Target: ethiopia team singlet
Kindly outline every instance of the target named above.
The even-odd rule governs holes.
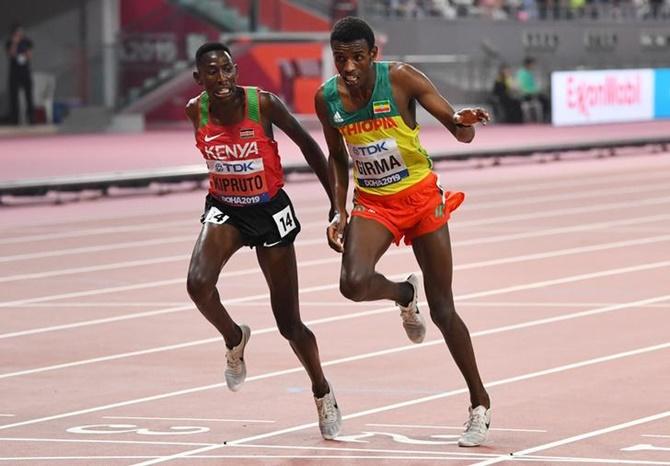
[[[349,153],[353,161],[354,180],[359,190],[370,194],[383,195],[394,194],[416,184],[430,174],[432,169],[432,161],[419,141],[419,125],[412,129],[406,125],[399,112],[393,97],[390,83],[388,62],[375,62],[376,79],[372,95],[366,106],[354,112],[348,112],[344,109],[337,87],[337,76],[330,78],[324,86],[324,95],[328,108],[331,124],[338,129],[346,141]]]
[[[209,95],[204,91],[199,97],[199,126],[196,132],[196,144],[206,161],[209,174],[209,193],[219,201],[234,206],[244,206],[261,204],[271,200],[283,185],[283,174],[276,142],[265,134],[260,117],[259,91],[255,87],[243,87],[245,94],[245,105],[244,118],[240,123],[224,126],[214,125],[209,118]]]

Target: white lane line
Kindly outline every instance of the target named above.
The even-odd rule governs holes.
[[[313,455],[285,456],[272,455],[192,455],[188,458],[209,460],[226,459],[297,459],[321,459],[333,461],[344,461],[352,459],[396,460],[405,465],[407,460],[425,460],[434,462],[438,459],[443,462],[448,461],[470,461],[474,459],[486,459],[489,454],[481,453],[468,456],[466,452],[462,452],[451,455],[445,454],[441,457],[429,452],[424,454],[433,454],[433,456],[396,456],[399,454],[382,456],[362,455],[358,456],[350,455],[323,455],[319,456]],[[660,461],[642,461],[596,458],[555,457],[531,456],[518,459],[518,461],[536,463],[545,462],[550,464],[563,463],[596,463],[610,464],[653,465],[668,466],[670,462]],[[142,459],[156,459],[161,457],[146,455],[122,456],[62,456],[0,457],[0,462],[5,461],[17,462],[22,461],[39,461],[108,460],[131,459],[137,460]],[[314,448],[318,450],[323,448]],[[392,449],[389,453],[393,453]]]
[[[602,458],[580,457],[556,456],[549,456],[530,455],[519,458],[519,462],[528,462],[532,463],[539,462],[545,462],[550,464],[563,463],[575,463],[598,464],[628,464],[637,466],[642,465],[670,465],[670,462],[666,461],[627,460],[615,458]]]
[[[122,249],[137,248],[185,242],[194,243],[197,238],[197,231],[192,234],[158,238],[143,240],[109,243],[101,245],[55,250],[45,251],[34,253],[28,253],[9,256],[0,256],[0,263],[5,263],[37,259],[60,257],[68,255],[98,253],[98,252],[111,251]],[[325,243],[324,238],[319,238],[319,241],[313,240],[300,240],[296,241],[295,245],[308,245]],[[237,253],[244,252],[249,253],[253,250],[245,248]],[[324,225],[324,222],[318,222],[319,225]]]
[[[514,452],[508,455],[499,457],[481,462],[472,466],[483,466],[500,463],[501,462],[515,459],[526,455],[576,442],[617,431],[670,417],[670,411],[666,411],[656,414],[640,418],[627,422],[614,425],[584,433],[559,440]]]
[[[670,348],[670,341],[662,344],[650,346],[581,361],[574,363],[503,379],[486,384],[487,387],[494,387],[554,374],[570,370],[620,359]],[[247,437],[217,445],[199,448],[144,462],[134,464],[133,466],[147,466],[177,459],[188,457],[227,446],[231,446],[269,438],[310,428],[316,427],[318,423],[313,422]],[[361,417],[424,403],[468,392],[466,387],[459,389],[397,403],[385,405],[378,407],[342,416],[344,420]],[[497,457],[502,461],[509,457]],[[531,453],[535,451],[527,451]]]
[[[89,301],[85,302],[49,303],[39,303],[19,305],[16,308],[43,308],[47,309],[52,308],[87,308],[108,307],[112,308],[135,307],[162,306],[168,306],[173,307],[182,306],[186,306],[192,303],[186,301],[164,302],[152,302],[148,301],[144,302],[114,302]],[[380,301],[360,302],[349,301],[344,299],[340,301],[300,301],[301,307],[306,306],[330,306],[353,307],[363,307],[377,306]],[[270,305],[270,300],[264,303],[260,302],[248,303],[236,303],[236,307],[253,307],[262,304]]]
[[[234,459],[241,460],[245,459],[260,460],[298,460],[302,459],[311,460],[329,460],[342,461],[346,466],[346,461],[359,459],[378,460],[399,460],[400,464],[406,464],[407,460],[417,461],[422,460],[435,461],[436,456],[418,456],[378,455],[374,456],[370,455],[339,455],[335,456],[327,455],[256,455],[252,454],[248,455],[229,455],[192,456],[195,459]],[[97,461],[104,460],[135,459],[161,458],[155,455],[139,455],[131,456],[128,455],[124,456],[43,456],[21,457],[0,457],[0,462],[7,461],[13,462],[26,461],[54,461],[61,460],[65,461],[84,460],[93,460]],[[456,461],[471,460],[472,457],[461,456],[463,457],[449,457],[439,458],[443,461]],[[481,459],[486,457],[480,454]]]
[[[613,302],[546,302],[542,301],[536,302],[530,301],[526,302],[512,301],[475,301],[471,302],[464,302],[458,305],[476,307],[480,306],[483,307],[527,307],[536,308],[547,307],[570,308],[580,308],[598,306],[607,306],[617,304]],[[643,307],[656,308],[665,308],[669,306],[669,304],[648,304]]]
[[[193,226],[197,225],[197,219],[192,218],[188,220],[158,222],[146,223],[118,226],[112,226],[72,231],[58,232],[44,234],[28,235],[0,239],[0,244],[12,244],[35,241],[48,241],[57,239],[76,238],[85,236],[113,234],[161,229],[180,226]]]
[[[354,452],[358,452],[402,454],[414,454],[444,456],[489,457],[498,456],[495,454],[470,451],[470,452],[461,450],[456,452],[455,451],[435,450],[413,450],[391,449],[368,448],[358,447],[347,447],[342,444],[335,447],[326,447],[318,445],[307,446],[299,445],[245,444],[232,445],[228,448],[257,449],[267,449],[271,450],[276,449],[299,450],[312,451],[327,451],[338,452],[343,451]],[[337,456],[332,457],[337,459]]]
[[[277,449],[327,451],[349,451],[398,454],[402,453],[423,455],[428,454],[451,456],[468,456],[470,460],[477,457],[489,457],[498,456],[497,454],[485,453],[479,451],[475,453],[464,452],[461,448],[458,452],[440,451],[412,450],[395,450],[366,448],[344,447],[297,446],[292,445],[241,444],[226,448],[269,449]],[[617,464],[631,464],[636,465],[643,464],[670,465],[670,462],[644,461],[598,458],[556,456],[529,455],[521,458],[521,461],[537,461],[553,463],[559,462],[564,463],[594,463]],[[192,455],[188,458],[216,458],[216,455]],[[337,455],[332,457],[336,459]]]
[[[571,177],[569,180],[551,181],[547,183],[535,183],[509,186],[507,182],[504,187],[480,188],[470,188],[464,187],[467,191],[468,197],[475,197],[489,195],[499,196],[501,194],[511,194],[530,191],[535,195],[538,191],[553,190],[557,188],[565,188],[574,187],[581,188],[601,184],[610,187],[612,182],[621,181],[626,185],[631,182],[640,181],[646,182],[653,181],[657,179],[666,180],[670,178],[670,173],[661,171],[657,173],[643,173],[638,175],[628,174],[602,176],[598,174],[592,176],[576,179]]]
[[[123,301],[87,301],[83,302],[51,303],[41,303],[25,304],[16,307],[29,308],[70,308],[87,308],[110,307],[117,307],[119,308],[128,307],[164,306],[169,307],[184,306],[189,304],[189,301],[162,302],[148,301],[125,302]]]
[[[249,455],[245,456],[237,455],[192,455],[187,458],[200,459],[247,459],[251,458],[256,459],[327,459],[331,461],[355,459],[396,460],[405,461],[399,464],[407,464],[406,460],[426,460],[431,461],[431,457],[426,457],[420,456],[416,457],[386,456],[362,456],[344,455],[330,456],[324,455],[320,456],[312,455],[286,456],[272,455]],[[532,457],[528,458],[522,457],[518,461],[533,463],[547,463],[550,465],[554,465],[558,463],[579,463],[624,464],[639,466],[644,465],[654,465],[665,466],[670,465],[670,462],[660,461],[641,461],[595,458],[551,457]],[[471,461],[474,459],[485,459],[488,455],[483,453],[473,456],[464,457],[465,453],[461,451],[460,456],[432,457],[432,462],[435,462],[438,457],[440,462],[455,461]]]
[[[670,235],[659,235],[650,237],[604,243],[586,246],[561,249],[539,253],[528,254],[476,262],[464,265],[460,270],[482,267],[483,266],[505,264],[557,257],[568,255],[579,254],[590,252],[594,252],[612,249],[651,244],[670,240]]]
[[[565,227],[558,227],[546,229],[533,229],[523,232],[498,235],[474,238],[470,240],[459,240],[452,243],[453,246],[465,246],[473,244],[485,244],[491,242],[526,239],[568,233],[596,231],[600,229],[609,229],[615,227],[633,224],[638,225],[642,223],[662,221],[670,218],[669,214],[658,214],[656,215],[628,218],[611,221],[604,221],[592,223],[582,223]]]
[[[133,319],[160,315],[194,309],[193,303],[188,305],[143,312],[130,314],[126,314],[119,316],[82,321],[66,324],[37,328],[26,330],[0,334],[0,339],[7,339],[56,331],[83,327],[87,326],[96,325]]]
[[[34,253],[27,253],[0,257],[0,263],[6,263],[26,260],[59,257],[75,254],[86,254],[130,248],[163,245],[173,243],[190,241],[194,242],[196,237],[194,234],[184,235],[125,242],[114,242],[110,244],[55,250],[45,251]]]
[[[90,219],[82,218],[67,222],[31,225],[30,228],[47,230],[55,228],[76,228],[76,231],[57,232],[33,235],[24,235],[0,239],[0,245],[34,241],[42,241],[56,239],[113,233],[119,233],[146,230],[153,230],[167,228],[171,226],[193,226],[199,228],[199,220],[204,204],[204,194],[201,201],[195,204],[193,208],[170,212],[171,215],[180,216],[188,216],[188,219],[161,222],[143,223],[147,217],[146,213],[124,216],[111,216],[102,218]],[[79,228],[82,223],[121,221],[119,220],[134,222],[129,225],[113,226],[84,229]],[[303,214],[322,213],[327,211],[327,202],[324,198],[323,203],[317,205],[301,207],[298,212]],[[292,196],[293,201],[297,200],[296,196]],[[13,226],[12,233],[17,229]]]
[[[656,434],[643,434],[640,436],[644,437],[661,438],[665,438],[670,439],[670,435]]]
[[[0,417],[15,417],[15,415],[13,414],[0,414]]]
[[[650,444],[638,444],[623,448],[619,450],[628,452],[633,451],[643,451],[670,452],[670,447],[662,447]]]
[[[438,457],[410,456],[397,456],[393,455],[381,456],[363,455],[359,456],[353,455],[339,455],[335,456],[323,455],[231,455],[222,455],[197,455],[189,456],[189,458],[200,459],[290,459],[298,460],[303,459],[311,459],[318,460],[322,459],[331,461],[361,459],[384,460],[399,460],[401,464],[407,464],[407,460],[425,460],[435,462]],[[564,463],[592,463],[615,464],[650,465],[670,465],[670,462],[654,461],[633,461],[601,459],[579,458],[549,457],[544,459],[540,457],[525,459],[523,458],[519,461],[524,462],[536,463],[545,462],[549,464]],[[488,455],[481,453],[476,456],[462,456],[466,453],[460,453],[460,456],[439,457],[439,461],[443,462],[452,461],[471,461],[474,459],[485,459]]]
[[[452,457],[466,457],[467,459],[496,456],[494,453],[484,453],[480,451],[463,451],[463,448],[458,451],[434,450],[405,450],[397,449],[375,448],[347,447],[341,444],[336,447],[325,447],[318,445],[266,445],[258,443],[253,444],[241,444],[226,446],[232,449],[239,448],[252,450],[256,449],[279,450],[331,451],[333,452],[344,451],[363,453],[383,453],[417,455],[442,455]],[[203,458],[208,457],[211,455],[193,455],[188,458]]]
[[[113,456],[40,456],[18,457],[0,457],[0,462],[8,461],[13,463],[23,461],[63,461],[86,460],[93,460],[97,461],[104,460],[135,459],[156,458],[156,455],[128,455],[122,456],[117,455]]]
[[[160,264],[188,260],[191,255],[185,254],[166,256],[155,258],[130,261],[126,261],[99,265],[79,267],[66,269],[64,268],[47,271],[4,276],[0,277],[0,283],[19,281],[23,281],[31,279],[39,279],[84,273],[98,272],[111,270]]]
[[[6,437],[4,438],[0,438],[0,442],[30,442],[59,443],[98,443],[115,444],[164,445],[169,445],[198,446],[214,445],[213,443],[199,442],[179,442],[157,441],[138,441],[116,440],[92,439],[69,439],[47,438],[26,438]]]
[[[220,338],[205,339],[124,353],[110,355],[13,372],[0,374],[0,379],[32,374],[96,363],[178,349],[216,342],[221,342]],[[641,266],[645,269],[648,265],[603,271],[598,273],[584,274],[552,280],[531,283],[498,289],[476,292],[459,296],[458,299],[472,299],[479,297],[537,288],[616,274],[639,270]],[[505,331],[580,317],[587,316],[660,302],[670,299],[670,295],[657,297],[569,314],[500,327]],[[312,326],[342,320],[379,314],[396,310],[395,306],[307,321],[305,323]],[[252,332],[256,335],[278,331],[276,327],[268,327]],[[495,331],[484,331],[489,333],[475,332],[470,336],[484,335]],[[670,261],[662,262],[662,266],[670,266]],[[243,300],[256,299],[252,296],[238,299]],[[436,344],[441,343],[441,338],[430,342]],[[422,301],[421,305],[428,304]]]
[[[376,453],[407,454],[415,454],[443,456],[493,457],[496,454],[477,453],[421,450],[382,449],[347,447],[342,446],[340,447],[306,446],[282,445],[243,444],[235,447],[242,449],[269,449],[279,450],[283,449],[294,450],[343,452]],[[172,442],[150,441],[133,441],[84,439],[86,440],[70,439],[30,438],[16,438],[8,437],[6,438],[0,438],[0,441],[35,442],[74,443],[96,443],[119,444],[139,444],[162,445],[188,445],[197,446],[218,445],[210,443]]]
[[[416,429],[443,429],[456,430],[463,431],[463,425],[455,426],[431,425],[398,424],[387,424],[367,423],[366,426],[379,427],[409,428]],[[515,432],[520,432],[543,433],[547,432],[546,430],[534,429],[508,428],[491,428],[490,430],[506,431]]]
[[[126,406],[204,391],[211,389],[223,387],[226,383],[217,383],[207,385],[124,401],[33,419],[18,422],[10,424],[0,425],[0,430],[21,426],[28,425],[90,413],[120,407]],[[644,303],[670,299],[670,295],[652,298],[589,311],[526,322],[471,333],[471,338],[544,324],[559,321],[588,316],[631,307],[635,307],[639,303]],[[408,345],[322,362],[323,367],[335,365],[407,351],[444,343],[441,338],[425,342],[420,345]],[[300,372],[304,370],[301,366],[262,374],[246,378],[248,382]],[[332,317],[319,320],[324,321],[342,320],[338,317]],[[276,328],[265,329],[273,332]]]
[[[539,190],[547,190],[556,188],[575,187],[583,187],[587,182],[589,186],[596,184],[608,185],[617,180],[629,182],[639,180],[647,182],[656,178],[667,179],[668,175],[664,173],[650,173],[640,175],[620,174],[605,176],[590,177],[577,180],[573,179],[561,181],[504,187],[479,189],[475,188],[468,189],[468,197],[471,198],[491,194],[498,196],[501,194],[531,191],[535,193]],[[197,218],[195,217],[185,220],[145,223],[120,226],[111,226],[98,228],[82,229],[75,231],[58,232],[43,234],[29,235],[7,238],[0,238],[0,244],[12,244],[35,241],[45,241],[57,239],[72,238],[87,236],[111,234],[160,229],[178,226],[192,226],[197,225]],[[42,225],[42,227],[50,228],[62,226],[70,226],[71,222],[67,223]],[[311,212],[314,208],[322,209],[322,207],[306,207],[298,212],[307,211]],[[193,208],[193,215],[198,214],[198,209]]]
[[[200,418],[184,418],[162,417],[154,417],[132,416],[104,416],[101,418],[108,419],[128,419],[151,420],[163,420],[186,421],[220,422],[233,422],[256,423],[274,423],[277,421],[271,420],[243,419],[222,419]]]
[[[670,219],[670,214],[657,215],[623,219],[607,222],[600,222],[548,229],[536,230],[529,232],[490,236],[462,241],[455,241],[452,246],[454,247],[466,246],[511,240],[515,240],[556,234],[580,231],[586,231],[632,224],[638,225],[642,223],[653,222]],[[36,279],[81,273],[86,273],[123,268],[151,265],[174,261],[186,261],[191,256],[184,254],[165,257],[112,263],[107,264],[66,269],[61,268],[55,270],[5,276],[0,278],[0,282],[21,281],[29,279]],[[297,247],[314,245],[323,243],[322,239],[313,238],[296,242]],[[411,249],[405,248],[400,250],[403,254],[411,252]],[[332,258],[333,262],[339,261],[339,256]],[[250,250],[244,249],[243,251],[250,252]],[[251,270],[257,271],[257,267]]]
[[[458,221],[459,227],[466,227],[497,224],[521,220],[527,220],[545,218],[552,218],[558,216],[598,212],[606,210],[623,209],[633,208],[643,206],[653,206],[667,203],[670,197],[658,197],[635,201],[630,201],[606,203],[602,203],[589,206],[573,207],[551,210],[544,210],[527,213],[512,215],[505,217],[494,217],[475,220]]]
[[[101,245],[45,251],[34,253],[21,254],[10,256],[0,256],[0,263],[52,257],[58,257],[66,255],[98,252],[122,249],[138,247],[166,244],[185,241],[191,242],[195,242],[200,227],[196,219],[191,222],[197,228],[191,235],[184,235],[135,241],[106,243]],[[325,226],[325,221],[317,221],[301,223],[303,227],[318,226]],[[310,243],[298,240],[295,245]],[[244,248],[243,251],[252,252],[252,250]]]
[[[606,189],[591,190],[576,192],[571,192],[560,194],[554,194],[542,196],[536,195],[525,197],[518,199],[506,199],[481,203],[475,203],[471,206],[469,206],[469,210],[482,210],[503,207],[512,205],[514,206],[529,205],[546,202],[553,202],[573,200],[602,196],[604,196],[645,193],[650,191],[667,190],[668,186],[667,181],[665,183],[648,185],[635,186],[623,188],[622,187]]]
[[[610,269],[598,272],[580,274],[561,278],[542,281],[530,284],[519,285],[496,289],[489,291],[477,292],[464,295],[461,295],[460,299],[466,299],[478,297],[490,296],[505,293],[545,287],[548,286],[575,282],[595,278],[599,278],[632,272],[662,268],[670,266],[670,261],[663,261],[652,263],[615,269]]]
[[[193,458],[200,459],[243,459],[266,460],[320,460],[341,461],[346,466],[346,461],[353,460],[377,460],[381,461],[398,460],[401,465],[407,464],[407,461],[424,461],[434,462],[438,456],[416,456],[391,454],[383,455],[349,455],[339,454],[335,456],[331,455],[317,455],[313,454],[293,455],[271,455],[251,454],[247,455],[237,454],[203,455],[193,456]],[[447,456],[439,457],[440,461],[467,461],[478,457],[465,456],[462,454],[458,456]],[[487,458],[483,455],[479,455],[479,458]]]

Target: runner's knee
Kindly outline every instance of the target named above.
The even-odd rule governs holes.
[[[354,301],[362,301],[366,298],[370,279],[370,275],[366,272],[352,271],[348,271],[343,269],[340,278],[340,291],[344,297]]]
[[[289,321],[278,321],[277,323],[280,334],[288,341],[298,341],[309,331],[305,325],[301,321],[297,320],[293,320]]]
[[[455,310],[451,307],[445,307],[433,308],[431,307],[430,311],[430,315],[433,322],[440,328],[444,327],[448,327],[451,323],[455,314]]]
[[[205,301],[211,296],[215,289],[215,282],[204,275],[190,270],[187,279],[187,290],[189,295],[194,302],[197,303]]]
[[[430,315],[433,322],[440,328],[450,326],[456,313],[456,312],[452,297],[450,295],[444,296],[428,298],[428,303],[430,310]]]

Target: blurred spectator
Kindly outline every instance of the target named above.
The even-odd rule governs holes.
[[[493,86],[491,99],[493,104],[496,120],[506,123],[522,123],[523,119],[520,99],[516,97],[514,88],[512,82],[511,72],[507,64],[502,63],[500,66]]]
[[[536,121],[540,122],[548,120],[550,116],[550,103],[548,97],[542,93],[538,85],[534,71],[536,62],[534,58],[530,57],[526,57],[523,62],[523,66],[517,71],[516,79],[521,98],[524,121]]]
[[[389,0],[388,11],[390,16],[401,17],[411,17],[415,18],[421,16],[420,6],[417,0]]]
[[[586,4],[586,0],[569,0],[570,11],[569,12],[569,18],[581,18],[584,16]]]
[[[430,16],[441,17],[445,18],[452,19],[456,18],[457,14],[456,8],[451,4],[450,0],[433,0],[428,2],[427,8],[428,8],[427,12]]]
[[[497,20],[506,19],[507,15],[503,9],[503,0],[479,0],[478,3],[482,16]]]
[[[487,17],[498,20],[511,19],[522,21],[538,18],[544,20],[565,20],[577,18],[587,18],[593,20],[618,20],[646,18],[666,18],[670,12],[670,2],[666,0],[367,0],[365,3],[367,11],[389,17],[418,18],[430,16],[451,19],[463,17]]]
[[[658,19],[662,16],[661,13],[663,8],[664,0],[648,0],[649,2],[649,16],[654,19]]]
[[[19,122],[19,91],[23,88],[26,104],[26,110],[27,120],[31,125],[34,121],[33,84],[31,70],[31,65],[33,42],[25,36],[23,28],[20,24],[16,23],[12,27],[10,31],[10,37],[6,43],[6,50],[9,60],[9,77],[8,82],[9,86],[10,108],[9,122],[17,126]]]

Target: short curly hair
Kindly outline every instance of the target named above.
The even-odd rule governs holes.
[[[373,30],[367,22],[360,18],[356,17],[348,16],[337,21],[333,26],[330,37],[331,43],[336,41],[346,43],[357,41],[362,39],[366,41],[369,49],[372,49],[375,45],[375,38]]]
[[[221,51],[226,52],[232,59],[232,55],[229,48],[225,44],[218,42],[208,42],[199,47],[195,55],[195,61],[198,66],[202,57],[206,54],[213,51]]]

